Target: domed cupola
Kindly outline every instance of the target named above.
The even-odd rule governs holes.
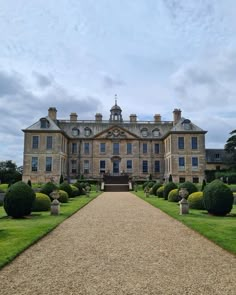
[[[119,122],[123,122],[122,116],[121,112],[122,114],[122,112],[121,108],[117,105],[117,95],[115,95],[115,105],[111,108],[110,113],[111,113],[110,116],[110,121]]]

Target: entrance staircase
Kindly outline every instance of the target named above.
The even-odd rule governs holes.
[[[105,175],[104,176],[104,191],[109,192],[120,192],[129,191],[129,179],[128,175],[115,176]]]

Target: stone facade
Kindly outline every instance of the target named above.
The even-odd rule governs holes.
[[[95,120],[79,120],[76,113],[71,113],[69,120],[58,120],[56,108],[49,108],[48,115],[24,130],[25,139],[24,148],[24,160],[23,181],[30,179],[34,182],[46,182],[53,178],[58,183],[61,174],[70,179],[76,179],[82,175],[87,178],[99,179],[105,173],[113,175],[128,174],[133,177],[145,179],[152,175],[153,179],[167,179],[171,173],[174,182],[187,181],[202,182],[206,165],[205,142],[205,131],[181,116],[181,111],[176,108],[173,112],[173,121],[162,121],[160,114],[155,114],[153,121],[138,121],[136,114],[131,114],[128,121],[123,120],[121,108],[116,104],[111,108],[109,120],[104,120],[102,114],[95,114]]]

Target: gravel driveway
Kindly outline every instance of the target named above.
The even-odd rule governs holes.
[[[51,233],[23,253],[10,264],[0,271],[0,295],[23,294],[58,295],[80,294],[87,295],[127,294],[144,295],[204,294],[236,295],[236,258],[201,236],[142,200],[129,193],[112,193],[108,192],[101,195],[59,226]]]

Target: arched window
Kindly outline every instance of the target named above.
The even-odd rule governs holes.
[[[44,128],[49,128],[50,123],[49,122],[46,118],[41,118],[40,121],[40,127],[46,129]]]
[[[156,137],[160,136],[160,130],[157,128],[155,128],[152,132],[153,136]]]
[[[78,136],[80,132],[79,133],[79,128],[78,130],[75,126],[72,130],[72,135],[74,136]]]
[[[90,136],[92,132],[90,128],[88,127],[87,126],[84,130],[84,135],[88,137],[89,136]]]
[[[142,130],[141,128],[141,133],[143,137],[147,137],[148,135],[148,129],[147,128],[143,128]]]

